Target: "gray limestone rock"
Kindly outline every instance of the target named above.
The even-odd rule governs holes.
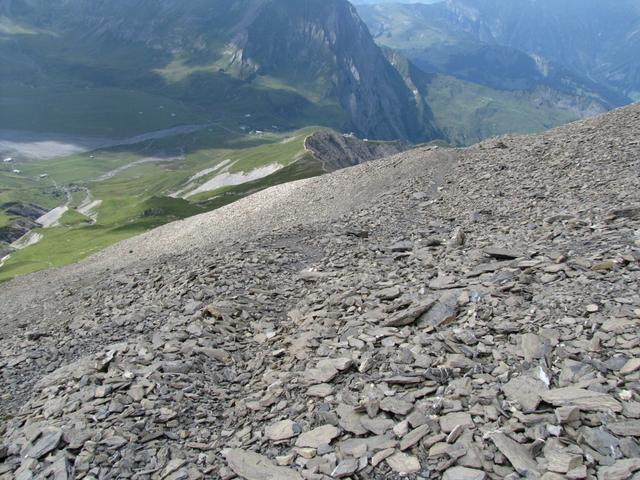
[[[294,470],[284,467],[276,466],[267,458],[254,452],[240,449],[231,449],[223,453],[228,463],[230,468],[239,476],[248,480],[302,480],[302,477]]]

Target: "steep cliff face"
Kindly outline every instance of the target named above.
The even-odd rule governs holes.
[[[358,16],[353,6],[344,0],[333,0],[322,2],[301,2],[294,0],[279,0],[265,3],[260,14],[247,30],[245,54],[247,59],[258,64],[257,73],[279,76],[292,83],[312,91],[321,98],[336,97],[350,119],[347,128],[359,134],[381,138],[425,139],[434,131],[420,114],[416,98],[404,83],[400,74],[387,60],[373,40],[367,28]]]
[[[220,91],[251,87],[257,89],[276,88],[318,105],[336,105],[343,114],[338,126],[364,136],[386,139],[398,138],[419,141],[431,138],[435,131],[400,75],[386,59],[352,5],[345,0],[233,0],[192,0],[188,2],[173,0],[66,0],[55,2],[40,0],[5,0],[0,3],[0,14],[17,24],[52,33],[65,41],[66,56],[72,55],[77,65],[103,63],[102,72],[121,68],[112,64],[124,58],[135,65],[135,57],[139,58],[140,77],[134,80],[143,87],[159,82],[149,71],[160,72],[174,80],[192,80],[197,77],[201,86],[191,86],[189,95],[216,96]],[[132,75],[116,75],[114,81],[122,83]],[[293,102],[298,110],[302,108],[299,101]],[[56,63],[56,54],[47,61]],[[212,76],[217,76],[217,83],[212,85]]]

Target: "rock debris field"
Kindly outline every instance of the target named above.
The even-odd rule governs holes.
[[[640,105],[534,136],[505,136],[463,150],[423,148],[314,179],[271,189],[217,211],[162,228],[116,246],[77,265],[24,277],[0,287],[2,431],[0,479],[207,479],[288,480],[346,478],[357,479],[640,479]]]

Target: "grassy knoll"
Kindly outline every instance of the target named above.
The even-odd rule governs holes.
[[[10,224],[11,220],[11,217],[4,212],[0,210],[0,228],[1,228]]]
[[[92,220],[88,217],[75,210],[69,210],[63,214],[59,221],[60,225],[68,227],[72,227],[76,226],[90,224]]]
[[[45,208],[53,208],[59,205],[63,200],[64,196],[54,185],[49,179],[42,179],[37,176],[29,177],[8,172],[0,171],[0,205],[10,202],[20,202],[33,203],[41,206]]]

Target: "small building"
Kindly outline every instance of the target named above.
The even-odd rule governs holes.
[[[13,169],[12,172],[16,174],[18,174],[22,173],[22,171],[17,169]]]

